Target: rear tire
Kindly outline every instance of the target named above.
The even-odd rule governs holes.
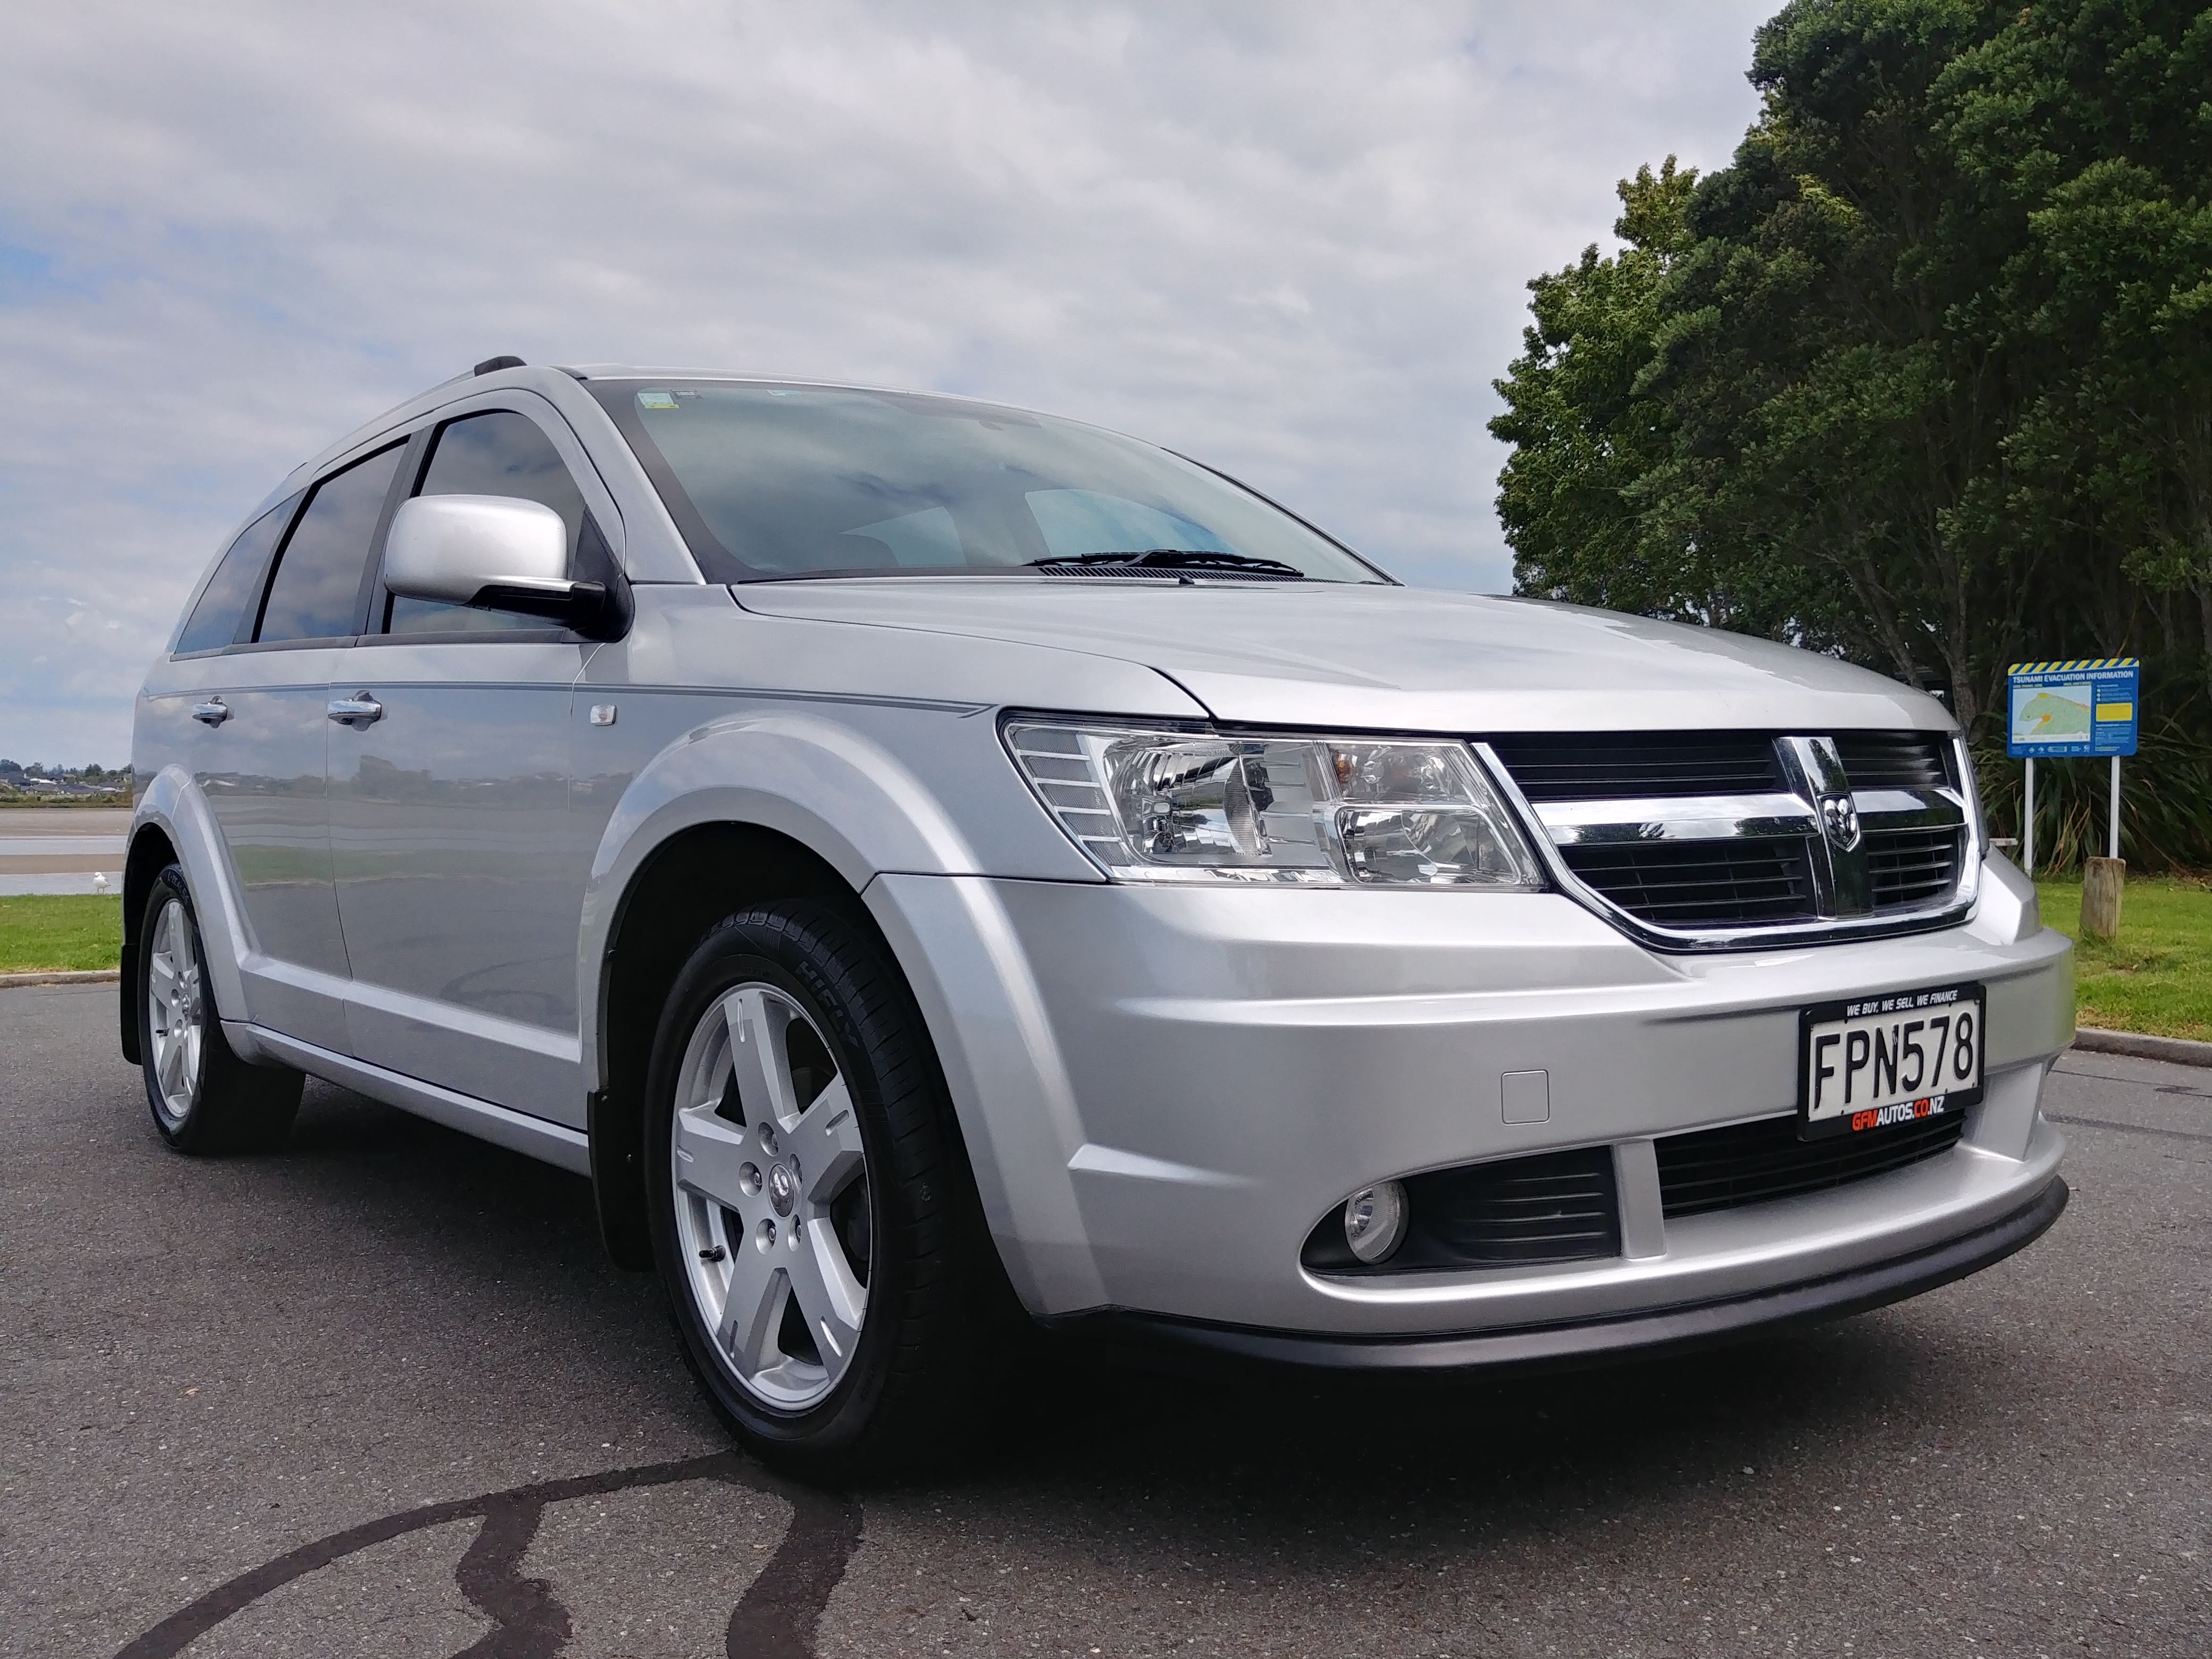
[[[191,1154],[264,1151],[281,1146],[297,1113],[304,1079],[295,1070],[252,1066],[239,1058],[225,1039],[212,994],[197,915],[182,869],[171,864],[155,878],[143,916],[134,984],[126,989],[137,1001],[143,1076],[155,1125],[171,1147]]]
[[[986,1367],[988,1321],[976,1316],[983,1278],[965,1218],[969,1182],[933,1060],[902,978],[875,939],[848,913],[817,901],[784,901],[729,916],[702,940],[676,980],[656,1035],[648,1078],[644,1146],[653,1248],[686,1357],[713,1405],[750,1450],[802,1478],[834,1482],[884,1474],[943,1453],[970,1415],[975,1380]]]

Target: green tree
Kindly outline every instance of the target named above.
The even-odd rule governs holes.
[[[2036,362],[2032,398],[2008,448],[2021,482],[2012,521],[2027,538],[2066,538],[2098,577],[2087,615],[2115,650],[2135,632],[2142,590],[2193,599],[2200,672],[2212,680],[2212,10],[2132,0],[2072,0],[2019,10],[1991,40],[1960,57],[1944,75],[1943,102],[1959,155],[1993,209],[2024,228],[2001,285],[2003,307]],[[2166,658],[2186,655],[2171,606],[2153,604]]]
[[[1639,390],[1639,380],[1653,357],[1661,287],[1671,261],[1688,243],[1685,213],[1697,175],[1669,156],[1656,174],[1647,166],[1616,187],[1624,210],[1613,229],[1626,245],[1619,254],[1602,258],[1593,244],[1573,266],[1530,281],[1532,322],[1524,331],[1524,353],[1494,385],[1508,407],[1488,424],[1492,434],[1516,447],[1501,476],[1498,507],[1516,553],[1516,580],[1522,592],[1616,609],[1701,620],[1710,615],[1711,578],[1675,547],[1646,545],[1639,488],[1670,453],[1672,434],[1664,404]]]
[[[1732,165],[1679,201],[1659,260],[1639,235],[1623,253],[1539,280],[1528,350],[1501,386],[1510,407],[1495,428],[1517,445],[1500,502],[1528,588],[1836,645],[1915,683],[1949,682],[1969,719],[1990,705],[2004,659],[2055,632],[2092,633],[2076,648],[2126,649],[2141,594],[2118,574],[2197,592],[2204,568],[2205,436],[2203,203],[2185,194],[2203,176],[2203,14],[2087,2],[2013,12],[1957,0],[1803,0],[1759,31],[1752,72],[1767,106]],[[2158,157],[2165,174],[2110,155],[2130,147]]]
[[[2167,855],[2212,861],[2212,9],[2166,0],[1793,0],[1756,33],[1750,74],[1764,104],[1729,167],[1699,178],[1669,164],[1622,184],[1621,249],[1535,279],[1524,351],[1498,385],[1507,407],[1492,429],[1513,445],[1498,499],[1521,591],[1746,630],[1848,656],[1918,684],[1947,688],[1968,728],[1992,742],[2005,665],[2020,657],[2142,654],[2151,714],[2130,811]]]
[[[2015,645],[2019,575],[1977,504],[1999,471],[2013,385],[2002,340],[1981,325],[1974,302],[2002,266],[2003,240],[1962,205],[1956,162],[1929,112],[1930,91],[1947,64],[1984,29],[1987,9],[1957,0],[1806,0],[1784,9],[1756,36],[1751,76],[1765,104],[1730,167],[1703,180],[1689,209],[1692,242],[1668,280],[1659,359],[1646,383],[1669,404],[1679,441],[1668,487],[1681,531],[1747,569],[1800,569],[1798,630],[1917,684],[1948,684],[1967,720],[1989,704],[1988,664]]]

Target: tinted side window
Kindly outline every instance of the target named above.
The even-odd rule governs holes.
[[[264,641],[346,636],[355,634],[361,588],[375,530],[404,447],[396,445],[320,482],[284,548],[265,601],[256,639]]]
[[[538,502],[559,514],[567,527],[572,576],[586,508],[581,495],[552,442],[532,420],[514,411],[491,411],[456,419],[440,429],[418,495],[459,494],[514,496]],[[392,633],[548,628],[545,619],[392,596],[386,628]]]
[[[182,630],[174,650],[178,654],[223,647],[234,642],[240,623],[258,598],[272,550],[299,501],[295,495],[248,526],[228,549]]]

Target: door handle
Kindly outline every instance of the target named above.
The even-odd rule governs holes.
[[[333,721],[362,729],[380,719],[384,712],[383,706],[366,690],[349,698],[333,699],[327,703],[327,717]]]
[[[231,712],[219,696],[195,705],[191,712],[193,718],[211,727],[218,726],[231,717]]]

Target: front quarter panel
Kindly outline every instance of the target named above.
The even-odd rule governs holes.
[[[999,738],[995,714],[1006,703],[1190,720],[1204,713],[1170,682],[1146,669],[1064,651],[884,629],[752,616],[718,587],[645,587],[631,635],[594,655],[576,692],[574,809],[596,846],[580,920],[578,967],[589,1087],[599,1087],[605,1058],[600,979],[625,895],[655,850],[684,830],[712,823],[757,825],[787,836],[825,860],[857,894],[888,872],[1097,883],[1103,878],[1048,817],[1017,774]]]

